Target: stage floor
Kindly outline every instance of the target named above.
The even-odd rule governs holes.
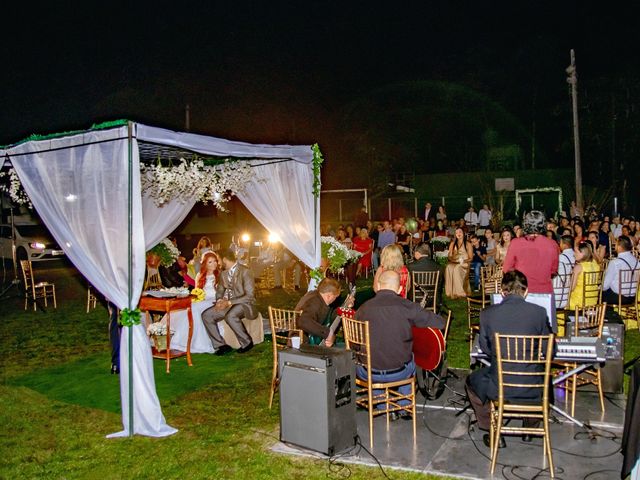
[[[483,433],[470,424],[474,417],[470,409],[456,417],[463,404],[462,397],[448,389],[439,400],[427,402],[419,395],[416,444],[413,443],[412,422],[401,420],[391,422],[387,430],[385,417],[374,418],[374,448],[372,452],[385,469],[400,469],[461,478],[488,479],[493,478],[518,479],[549,478],[549,472],[542,470],[548,467],[543,459],[542,437],[534,437],[531,443],[524,443],[519,436],[506,437],[507,446],[499,451],[495,475],[490,474],[489,449],[482,442]],[[556,478],[581,480],[585,478],[596,480],[619,478],[623,458],[619,452],[623,426],[625,401],[623,395],[605,394],[605,414],[601,413],[597,393],[580,391],[577,396],[576,419],[590,423],[596,436],[592,439],[587,430],[571,423],[559,414],[552,412],[551,439]],[[364,464],[378,467],[375,461],[362,447],[357,446],[340,455],[339,462]],[[271,450],[284,454],[323,457],[321,454],[279,442]],[[367,411],[357,410],[358,434],[364,447],[369,448]],[[456,370],[459,380],[451,378],[448,383],[453,391],[464,393],[463,383],[468,371]],[[556,404],[564,409],[564,397],[558,398],[563,392],[556,390]]]

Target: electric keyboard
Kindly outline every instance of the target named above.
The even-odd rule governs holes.
[[[603,362],[606,360],[605,355],[605,348],[601,339],[597,337],[565,337],[556,339],[556,352],[554,358],[556,360],[563,360],[587,362],[591,361],[596,362]]]

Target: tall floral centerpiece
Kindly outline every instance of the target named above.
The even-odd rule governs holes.
[[[147,252],[147,265],[151,268],[155,268],[157,269],[160,264],[166,267],[173,265],[180,255],[180,252],[174,244],[167,237]]]
[[[348,248],[333,237],[329,236],[321,236],[321,266],[312,272],[312,277],[318,281],[326,276],[327,270],[335,274],[340,273],[345,266],[349,263],[357,260],[363,254],[354,250]]]

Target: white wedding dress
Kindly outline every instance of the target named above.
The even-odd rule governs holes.
[[[205,293],[205,300],[192,303],[193,333],[191,343],[191,353],[213,353],[214,349],[201,317],[202,313],[207,309],[213,306],[216,299],[215,279],[215,275],[208,275],[203,289]],[[186,351],[186,347],[188,339],[188,318],[186,310],[171,312],[171,329],[174,333],[171,337],[171,344],[170,346],[172,350]],[[166,324],[166,314],[161,321]]]

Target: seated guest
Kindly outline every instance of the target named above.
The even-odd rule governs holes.
[[[496,251],[495,260],[497,265],[501,265],[506,257],[507,252],[512,239],[514,238],[514,234],[510,227],[504,227],[501,232],[500,239],[496,246]]]
[[[448,297],[453,299],[466,297],[469,292],[469,269],[470,263],[473,257],[473,252],[471,244],[466,238],[463,229],[459,227],[455,230],[454,237],[449,245],[448,256],[448,263],[445,270],[445,293]]]
[[[312,344],[318,344],[324,339],[325,345],[332,346],[335,340],[335,334],[330,335],[330,324],[333,322],[335,315],[333,315],[334,310],[329,307],[340,296],[341,288],[340,283],[336,280],[332,278],[324,278],[318,285],[317,289],[307,292],[299,301],[294,310],[302,312],[297,321],[297,326],[301,329],[308,338],[308,342]]]
[[[486,265],[496,265],[497,243],[494,237],[492,227],[486,227],[484,233],[484,244],[486,248],[486,253],[487,257],[485,261]]]
[[[622,291],[622,304],[633,304],[637,290],[637,274],[634,272],[640,269],[640,262],[633,256],[631,240],[627,236],[621,235],[618,239],[616,245],[617,258],[611,258],[604,276],[602,290],[603,288],[602,301],[612,305],[618,305],[619,283],[619,272],[622,270],[632,270],[636,279],[636,285],[627,291]]]
[[[407,230],[406,225],[401,225],[397,234],[397,243],[401,246],[404,255],[409,256],[410,250],[411,234]]]
[[[393,244],[392,245],[388,245],[382,250],[381,255],[380,266],[376,272],[373,282],[373,289],[376,293],[379,289],[379,276],[385,271],[394,271],[400,275],[400,282],[401,288],[400,295],[406,298],[411,285],[411,280],[409,276],[409,271],[405,265],[402,250],[399,245]]]
[[[356,274],[357,277],[361,274],[363,269],[366,271],[372,264],[372,254],[374,246],[374,241],[370,238],[369,233],[367,228],[361,228],[358,236],[353,241],[353,249],[363,254],[358,260]]]
[[[470,238],[473,251],[473,254],[471,262],[471,267],[474,273],[474,290],[479,290],[481,278],[481,269],[484,265],[487,257],[487,251],[485,246],[481,244],[478,236],[474,234],[470,234]]]
[[[572,235],[563,235],[560,239],[560,246],[561,252],[558,259],[558,275],[553,278],[553,285],[555,294],[555,304],[557,309],[562,309],[567,308],[568,298],[570,291],[571,285],[567,276],[572,274],[575,264],[575,256],[573,247],[574,243],[574,239]]]
[[[412,327],[433,327],[442,329],[445,323],[443,318],[428,310],[422,309],[419,305],[401,297],[400,275],[396,272],[387,270],[380,275],[378,279],[379,287],[375,297],[365,302],[356,313],[355,318],[369,323],[372,382],[390,382],[409,378],[415,375],[415,363],[413,359],[413,344]],[[367,379],[367,373],[365,368],[358,366],[355,374],[362,379]],[[404,395],[409,394],[411,389],[410,385],[404,385],[397,390]],[[408,400],[400,401],[400,405],[408,405]],[[385,404],[379,404],[376,408],[385,409]],[[409,413],[404,413],[401,417],[410,418]],[[374,390],[373,395],[378,395],[383,392]]]
[[[286,269],[293,269],[293,281],[295,290],[300,290],[300,283],[302,268],[299,261],[296,256],[287,249],[283,248],[279,259],[274,265],[274,288],[278,289],[282,287],[283,274],[286,274]]]
[[[414,251],[414,255],[415,261],[407,265],[409,272],[419,272],[440,271],[440,267],[435,261],[431,260],[430,255],[430,246],[426,243],[422,243],[416,247]]]
[[[475,413],[479,429],[488,431],[490,427],[490,404],[488,400],[496,400],[498,396],[498,372],[494,344],[494,333],[513,335],[547,335],[551,333],[546,311],[543,307],[526,302],[525,298],[528,292],[528,282],[524,274],[516,270],[506,272],[503,276],[501,286],[503,298],[501,303],[487,308],[480,313],[479,348],[490,357],[491,366],[473,371],[467,379],[466,388],[470,403]],[[517,401],[530,400],[539,400],[541,393],[541,389],[532,389],[526,398],[519,397]],[[531,365],[525,364],[518,367],[523,371],[544,371],[544,365]],[[484,440],[485,444],[489,445],[489,435],[485,433]],[[510,369],[515,370],[517,366],[511,365]],[[508,391],[504,394],[509,401]],[[525,426],[534,426],[529,424],[525,421]],[[504,446],[504,439],[499,442]]]
[[[600,266],[594,259],[592,247],[590,242],[581,242],[575,249],[575,255],[576,263],[573,271],[571,295],[569,299],[569,309],[572,310],[579,307],[597,304],[597,298],[591,298],[587,299],[586,305],[583,305],[583,293],[586,273],[596,272],[600,272]]]
[[[589,231],[587,236],[588,240],[591,244],[593,251],[594,260],[599,264],[602,264],[606,256],[606,250],[605,246],[599,243],[599,233],[594,230]]]
[[[244,353],[252,349],[254,344],[242,321],[242,318],[255,319],[258,314],[255,304],[254,289],[254,279],[249,268],[237,262],[235,254],[230,248],[222,252],[222,263],[224,267],[224,272],[220,273],[220,279],[218,283],[216,299],[218,299],[214,306],[209,308],[202,313],[202,318],[214,348],[216,355],[223,355],[233,350],[225,342],[218,328],[218,322],[224,319],[235,334],[240,345],[238,353]]]

